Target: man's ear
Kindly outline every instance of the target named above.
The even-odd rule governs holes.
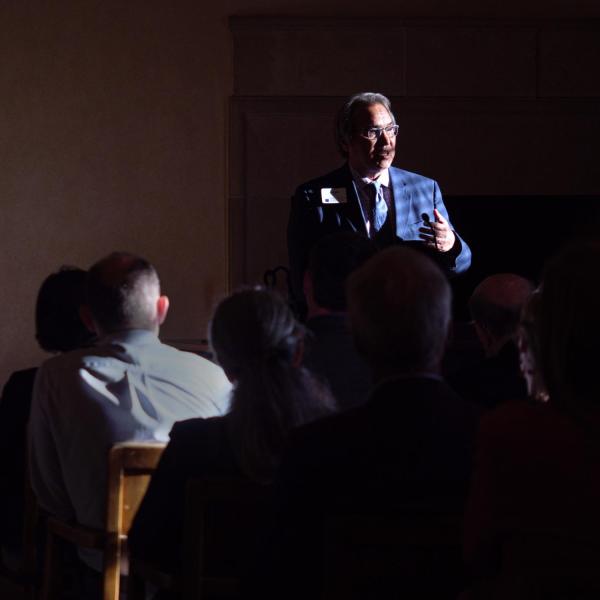
[[[79,316],[81,320],[84,325],[90,332],[95,334],[99,334],[92,315],[89,305],[84,304],[79,306]]]
[[[157,301],[157,314],[158,324],[161,325],[163,324],[166,318],[169,308],[170,304],[169,299],[166,295],[160,295]]]

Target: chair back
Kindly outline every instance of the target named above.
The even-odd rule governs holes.
[[[119,596],[121,572],[127,573],[126,546],[127,533],[148,486],[152,473],[156,468],[165,447],[165,443],[147,442],[124,442],[116,444],[109,450],[106,510],[106,524],[104,530],[98,530],[50,518],[47,527],[47,538],[42,599],[47,600],[60,597],[59,580],[60,562],[56,546],[59,538],[65,540],[79,547],[100,550],[103,556],[102,595],[103,600],[118,600]]]
[[[240,584],[246,570],[251,563],[257,540],[267,512],[269,487],[240,478],[220,479],[190,480],[187,491],[183,547],[182,596],[184,600],[195,600],[215,596],[227,598],[239,597]]]
[[[104,600],[119,599],[119,583],[122,559],[127,556],[123,552],[125,542],[134,517],[148,487],[152,473],[156,468],[165,447],[165,443],[144,442],[126,442],[116,444],[110,449],[108,459],[108,472],[106,534],[103,563],[104,593]]]

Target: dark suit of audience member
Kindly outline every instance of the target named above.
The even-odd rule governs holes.
[[[232,295],[218,305],[210,325],[210,340],[216,357],[233,384],[230,412],[226,416],[209,419],[195,419],[176,423],[172,430],[170,442],[165,450],[135,519],[129,535],[129,544],[133,555],[147,559],[169,571],[181,564],[181,548],[185,491],[188,479],[221,476],[246,478],[259,483],[269,484],[277,466],[290,429],[328,413],[334,408],[328,391],[300,366],[302,342],[301,329],[284,300],[274,293],[260,290],[246,290]]]
[[[331,388],[340,410],[363,403],[371,384],[371,374],[367,364],[356,350],[347,319],[346,282],[349,275],[375,253],[376,247],[368,238],[352,232],[344,232],[327,236],[316,243],[311,252],[309,264],[304,280],[304,291],[308,307],[308,317],[306,325],[309,332],[306,341],[305,364],[316,374],[324,378]]]
[[[393,513],[407,505],[461,512],[468,485],[478,412],[452,392],[438,374],[450,318],[451,292],[444,274],[430,259],[408,248],[396,247],[379,253],[349,278],[348,299],[350,317],[357,344],[373,371],[375,384],[365,405],[302,428],[294,435],[290,449],[285,456],[277,481],[275,541],[270,555],[276,573],[281,573],[280,587],[269,591],[273,597],[283,593],[300,598],[320,597],[318,575],[323,523],[327,516],[338,512]],[[455,597],[457,584],[432,571],[431,580],[441,597]],[[286,580],[295,582],[293,586],[285,585]],[[452,576],[460,578],[458,569]]]
[[[448,376],[448,382],[459,395],[486,408],[492,408],[507,400],[522,399],[527,396],[525,381],[519,369],[519,356],[516,344],[517,329],[522,308],[533,291],[533,285],[529,280],[514,274],[496,274],[485,279],[475,289],[469,301],[469,307],[475,330],[479,338],[485,356],[481,361],[467,366]]]
[[[37,367],[13,373],[4,387],[0,401],[0,476],[3,492],[0,496],[0,543],[2,547],[3,559],[9,566],[14,567],[19,563],[22,539],[27,466],[26,453],[26,435],[34,383]],[[93,336],[85,327],[79,318],[79,307],[83,302],[84,294],[85,270],[64,267],[59,271],[49,276],[43,283],[39,291],[36,304],[36,339],[43,350],[54,353],[68,351],[91,343]]]
[[[171,571],[181,564],[181,542],[183,527],[186,484],[189,478],[232,477],[244,477],[243,473],[238,464],[228,437],[227,425],[228,417],[214,417],[207,419],[193,419],[176,423],[171,431],[169,443],[165,450],[129,533],[128,540],[130,550],[134,555],[161,565],[166,571]]]
[[[597,546],[600,535],[600,386],[597,374],[597,342],[600,337],[600,318],[597,307],[597,292],[600,287],[600,244],[597,242],[567,247],[546,265],[540,290],[532,295],[524,310],[519,339],[522,367],[527,378],[530,403],[507,403],[485,416],[478,439],[476,467],[466,520],[465,554],[475,574],[494,582],[502,568],[503,543],[537,531],[539,552],[551,560],[555,551],[556,579],[551,585],[566,584],[569,592],[555,597],[597,597],[598,586],[590,596],[583,580],[570,576],[561,582],[559,578],[560,566],[572,543],[581,551],[581,543],[593,550],[588,561],[583,555],[578,559],[582,575],[595,577],[595,586],[600,585],[597,573]],[[506,589],[505,597],[524,597],[522,584],[544,585],[547,581],[529,581],[530,573],[520,573],[520,577],[509,580],[515,589]],[[547,541],[560,538],[560,545],[549,546]],[[510,554],[505,555],[507,567],[513,564]],[[548,570],[544,575],[545,580],[553,574]],[[531,552],[536,552],[530,541]]]

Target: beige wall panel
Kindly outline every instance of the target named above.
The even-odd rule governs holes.
[[[442,23],[432,27],[407,26],[407,96],[458,96],[523,97],[535,95],[535,29],[511,25],[483,25],[469,27]]]
[[[356,91],[385,89],[390,94],[404,94],[404,29],[389,22],[330,20],[318,21],[288,20],[284,22],[275,21],[275,27],[269,19],[262,21],[243,21],[233,20],[235,63],[235,94],[240,95],[330,95],[348,95]]]
[[[227,46],[226,22],[217,20],[209,26],[192,3],[179,13],[162,2],[103,3],[65,0],[60,2],[5,2],[0,9],[0,233],[0,300],[4,308],[1,325],[0,386],[13,369],[33,366],[46,356],[38,349],[34,337],[33,312],[36,293],[43,278],[64,263],[86,267],[111,250],[124,249],[143,254],[156,264],[173,306],[162,333],[167,338],[201,338],[215,298],[225,291],[227,284],[224,135],[229,58],[221,51],[217,64],[207,50]]]

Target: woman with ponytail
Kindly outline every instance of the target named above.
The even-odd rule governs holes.
[[[248,289],[234,293],[218,305],[209,327],[210,342],[216,358],[233,384],[229,414],[222,417],[177,422],[172,429],[169,442],[130,531],[129,542],[132,554],[170,569],[180,562],[181,538],[186,481],[191,478],[216,477],[242,477],[261,483],[269,483],[275,475],[290,429],[330,413],[333,409],[333,400],[327,389],[302,367],[303,331],[283,299],[275,293],[260,289]]]

